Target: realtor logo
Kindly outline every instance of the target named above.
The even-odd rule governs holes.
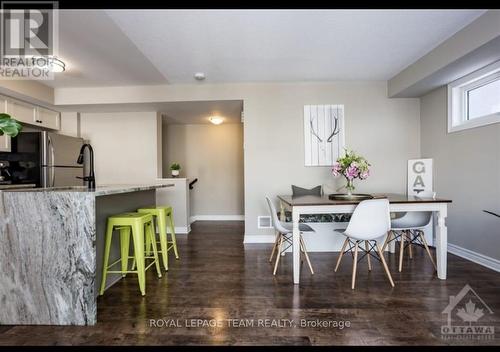
[[[444,339],[471,339],[482,340],[494,338],[494,326],[480,324],[479,320],[483,319],[494,313],[491,309],[471,287],[467,283],[456,296],[450,296],[448,304],[441,314],[447,314],[447,324],[441,327],[441,337]],[[456,325],[453,324],[455,321]]]
[[[54,54],[55,29],[56,21],[53,10],[58,8],[56,1],[2,1],[1,4],[1,53],[2,57],[7,56],[48,56]]]
[[[0,77],[4,79],[53,79],[49,67],[57,56],[58,42],[58,1],[1,1],[0,24],[0,48],[1,64]]]

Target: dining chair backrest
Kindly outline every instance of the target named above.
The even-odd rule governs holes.
[[[407,229],[417,228],[421,228],[426,226],[431,222],[432,212],[420,211],[415,211],[413,212],[406,212],[403,216],[392,221],[392,228]]]
[[[273,203],[270,198],[267,195],[266,198],[271,215],[272,224],[276,231],[277,231],[281,233],[288,233],[289,231],[281,225],[281,223],[278,217],[276,209]]]
[[[378,238],[387,234],[391,227],[389,205],[389,201],[386,199],[373,199],[362,201],[358,204],[353,213],[350,221],[345,231],[345,235],[361,240],[372,240]]]

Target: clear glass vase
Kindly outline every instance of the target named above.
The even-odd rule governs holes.
[[[347,195],[350,197],[352,196],[353,192],[355,189],[354,185],[354,181],[352,178],[351,180],[347,179],[347,183],[345,187],[347,191]]]

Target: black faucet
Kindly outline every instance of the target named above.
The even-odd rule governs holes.
[[[90,172],[88,176],[82,177],[78,177],[76,178],[82,179],[87,182],[88,182],[88,189],[95,189],[95,184],[94,163],[94,155],[92,146],[87,143],[82,145],[79,156],[78,155],[77,163],[81,165],[84,163],[84,154],[85,148],[89,148],[90,158]]]

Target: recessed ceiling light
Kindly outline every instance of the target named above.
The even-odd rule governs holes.
[[[219,124],[223,123],[224,119],[221,117],[217,116],[213,116],[209,118],[209,120],[212,124],[217,125],[221,125]]]
[[[198,72],[194,74],[194,78],[199,81],[201,81],[205,79],[206,78],[204,73],[202,72]]]

